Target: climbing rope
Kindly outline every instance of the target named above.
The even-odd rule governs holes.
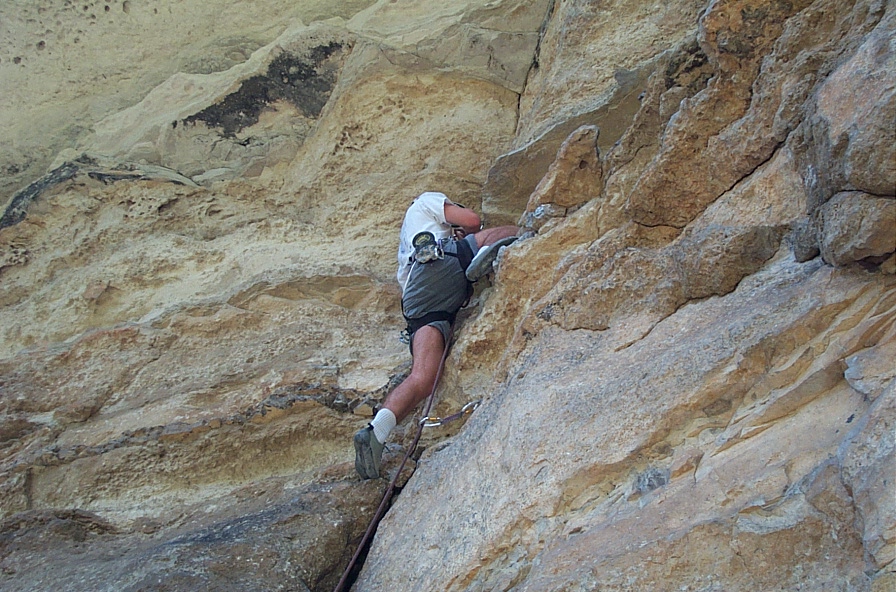
[[[371,538],[384,514],[387,507],[393,496],[398,479],[402,472],[407,461],[415,451],[421,437],[425,421],[421,420],[418,425],[417,433],[389,485],[377,510],[358,547],[335,589],[334,592],[344,592],[351,572],[354,568],[360,556]],[[449,333],[445,349],[442,355],[432,390],[429,395],[424,413],[424,420],[429,420],[428,415],[431,409],[435,393],[442,373],[449,349],[453,332],[453,327]]]

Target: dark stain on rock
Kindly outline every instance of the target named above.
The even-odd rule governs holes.
[[[22,190],[16,193],[0,219],[0,229],[16,225],[25,218],[28,208],[39,195],[48,188],[71,179],[78,173],[80,167],[74,163],[68,162],[51,171]]]
[[[102,182],[105,185],[109,185],[115,182],[120,181],[129,180],[133,181],[138,180],[148,180],[154,178],[140,172],[126,171],[89,171],[87,174],[89,178]],[[185,183],[172,178],[171,182],[177,185],[185,185]]]
[[[692,96],[704,88],[713,74],[713,70],[706,55],[697,42],[694,41],[673,56],[665,70],[665,88],[669,89],[676,86],[680,86],[687,89],[689,96]]]
[[[140,165],[126,163],[104,164],[85,154],[72,161],[69,161],[54,169],[15,194],[0,218],[0,229],[13,226],[24,220],[30,207],[43,193],[55,186],[83,175],[107,185],[119,181],[132,181],[157,179],[181,185],[195,185],[192,181],[172,171],[170,175],[161,175],[156,171],[144,171]]]
[[[185,123],[203,122],[210,127],[221,128],[225,136],[232,137],[240,130],[257,123],[260,113],[270,104],[279,101],[287,101],[297,107],[306,117],[317,118],[326,103],[336,81],[337,69],[327,67],[326,62],[334,54],[343,48],[343,44],[332,43],[315,47],[305,59],[284,52],[269,65],[266,74],[254,76],[244,81],[239,90],[217,103],[185,119]]]

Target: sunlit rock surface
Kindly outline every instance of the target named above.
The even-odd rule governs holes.
[[[0,234],[0,582],[2,590],[334,590],[417,429],[413,418],[398,428],[386,452],[386,479],[362,482],[354,473],[351,437],[409,368],[394,270],[397,233],[406,204],[424,190],[438,190],[483,214],[487,224],[519,223],[531,232],[503,251],[460,319],[432,415],[449,416],[473,400],[482,403],[469,417],[426,432],[352,587],[358,591],[798,590],[889,591],[896,585],[896,207],[896,4],[882,1],[526,1],[183,2],[7,3],[0,7],[0,94],[8,140],[0,151],[3,200]]]

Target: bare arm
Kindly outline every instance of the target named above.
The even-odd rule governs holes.
[[[445,203],[444,208],[445,218],[448,223],[460,227],[464,232],[464,234],[472,234],[478,232],[481,227],[481,218],[472,210],[461,207],[455,204]]]

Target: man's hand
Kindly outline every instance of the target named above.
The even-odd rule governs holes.
[[[456,225],[452,225],[452,229],[454,237],[458,240],[462,240],[468,233],[461,227]]]

